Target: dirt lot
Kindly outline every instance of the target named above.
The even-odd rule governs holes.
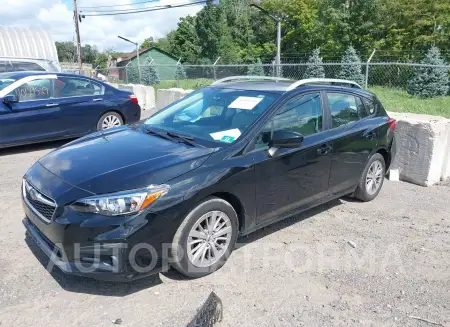
[[[242,239],[225,267],[211,276],[195,280],[187,280],[172,271],[130,284],[115,284],[74,277],[68,277],[56,270],[51,274],[45,270],[46,259],[25,236],[19,190],[22,176],[33,162],[61,142],[0,151],[0,238],[0,326],[114,326],[112,321],[121,318],[123,326],[185,326],[212,289],[223,301],[224,317],[220,326],[355,326],[450,326],[450,182],[429,188],[424,188],[404,183],[386,182],[378,198],[370,203],[338,200],[272,226]]]

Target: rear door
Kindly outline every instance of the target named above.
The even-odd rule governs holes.
[[[5,103],[0,115],[0,142],[4,145],[31,142],[35,140],[50,139],[60,137],[63,133],[62,127],[58,123],[61,116],[61,110],[59,106],[52,97],[53,95],[53,79],[54,75],[43,75],[42,77],[38,77],[19,86],[10,93],[17,95],[19,102],[6,105]]]
[[[99,119],[105,110],[107,99],[105,99],[105,90],[104,86],[91,80],[80,77],[75,77],[59,76],[55,82],[55,99],[61,107],[62,113],[62,117],[61,124],[66,132],[66,136],[76,136],[86,134],[95,131]]]
[[[333,148],[329,186],[331,194],[337,194],[348,191],[357,186],[370,154],[377,148],[377,133],[372,123],[371,118],[374,114],[365,106],[361,97],[352,93],[343,91],[336,92],[330,91],[326,93],[326,103],[329,111],[331,124],[330,136],[333,140]]]

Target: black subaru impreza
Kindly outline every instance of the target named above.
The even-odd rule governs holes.
[[[167,107],[142,123],[105,130],[83,137],[49,153],[33,165],[23,178],[22,195],[26,217],[23,222],[28,232],[55,265],[65,272],[102,279],[127,281],[158,272],[165,267],[172,266],[186,276],[199,277],[219,269],[231,254],[237,238],[304,210],[345,195],[351,195],[363,201],[373,200],[379,192],[395,153],[394,131],[397,122],[390,118],[376,96],[350,81],[324,79],[295,81],[270,78],[233,77],[218,81],[210,86],[196,91]]]

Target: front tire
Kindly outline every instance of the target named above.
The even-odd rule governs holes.
[[[376,152],[369,160],[363,173],[359,184],[354,194],[357,199],[367,202],[373,200],[377,196],[381,189],[384,182],[386,168],[385,167],[385,161],[382,155]]]
[[[234,248],[238,232],[238,217],[233,207],[225,200],[215,197],[210,197],[194,208],[185,218],[178,229],[172,242],[171,261],[172,266],[185,276],[197,278],[210,274],[219,269],[224,265]]]
[[[108,112],[103,115],[100,118],[97,124],[97,130],[100,131],[114,127],[122,126],[124,123],[122,118],[121,115],[116,112]]]

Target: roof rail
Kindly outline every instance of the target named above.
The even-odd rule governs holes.
[[[328,83],[332,85],[334,84],[343,85],[348,85],[362,89],[362,87],[357,83],[353,81],[349,80],[339,79],[317,78],[313,78],[309,79],[303,79],[295,82],[291,85],[288,87],[287,91],[289,91],[293,90],[302,85],[315,84]]]
[[[279,77],[259,76],[230,76],[232,77],[228,77],[218,80],[211,84],[212,85],[216,85],[231,81],[240,80],[259,80],[264,81],[262,80],[282,81],[292,81],[292,80],[285,78]]]

